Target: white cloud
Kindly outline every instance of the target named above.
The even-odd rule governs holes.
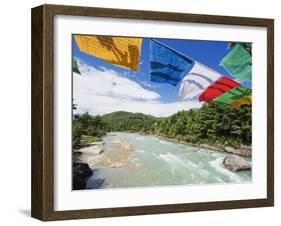
[[[119,98],[127,98],[147,100],[152,100],[160,98],[159,94],[145,89],[137,83],[125,77],[121,77],[118,73],[112,70],[106,70],[104,69],[100,70],[90,67],[85,70],[83,65],[81,72],[83,76],[74,75],[73,85],[74,83],[74,89],[77,94],[83,93],[87,93],[89,95],[98,95],[113,96]]]
[[[74,103],[77,104],[77,109],[74,113],[81,113],[88,112],[93,115],[110,113],[116,111],[140,112],[156,116],[168,116],[177,112],[180,110],[187,110],[191,108],[199,107],[200,105],[197,101],[166,103],[161,103],[159,100],[160,97],[158,93],[146,89],[137,83],[127,78],[123,77],[114,71],[105,69],[99,70],[80,63],[79,68],[82,74],[83,75],[73,74],[73,91]]]

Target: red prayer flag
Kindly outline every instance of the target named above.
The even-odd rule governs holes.
[[[199,97],[199,100],[208,103],[212,101],[214,99],[218,97],[224,93],[229,91],[234,88],[236,88],[240,86],[240,84],[231,79],[227,77],[224,76],[218,80],[207,88]]]

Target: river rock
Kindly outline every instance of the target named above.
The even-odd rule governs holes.
[[[251,167],[249,163],[247,161],[240,157],[236,155],[233,155],[225,157],[223,163],[226,168],[232,171],[237,172],[235,171],[247,170],[251,169]]]
[[[251,148],[247,147],[247,149],[244,145],[244,147],[242,147],[239,149],[235,149],[231,147],[225,147],[224,150],[226,152],[232,154],[240,155],[248,157],[252,156],[251,155]]]
[[[224,150],[225,152],[230,153],[234,153],[235,151],[235,149],[231,147],[225,147]]]
[[[74,190],[85,189],[86,187],[87,178],[91,176],[93,174],[92,170],[89,166],[88,164],[84,163],[74,162],[73,165],[73,188]]]
[[[86,147],[79,149],[79,153],[80,152],[84,154],[91,154],[98,155],[102,153],[103,153],[102,144],[94,144],[90,145]]]

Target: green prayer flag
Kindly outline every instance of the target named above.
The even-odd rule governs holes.
[[[76,57],[72,57],[72,71],[76,73],[81,74],[79,70],[77,62],[75,58]]]
[[[234,101],[240,99],[244,97],[252,95],[251,94],[251,89],[249,89],[243,86],[242,86],[235,88],[223,94],[213,101],[220,103],[230,104]]]
[[[252,57],[250,53],[240,44],[236,44],[234,48],[222,59],[221,63],[226,70],[233,76],[240,79],[240,80],[247,81],[251,82],[252,78]]]

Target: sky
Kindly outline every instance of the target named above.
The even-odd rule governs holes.
[[[74,102],[77,106],[77,110],[73,114],[80,114],[88,112],[92,115],[101,115],[117,111],[140,112],[158,117],[169,116],[181,110],[188,110],[192,108],[199,108],[202,104],[196,99],[183,102],[178,101],[179,84],[177,87],[167,83],[156,83],[150,81],[149,38],[143,38],[140,62],[140,67],[137,72],[127,69],[120,68],[88,54],[81,52],[73,37],[72,42],[72,54],[77,59],[78,65],[81,75],[73,73],[73,94]],[[228,49],[228,42],[214,41],[186,40],[162,39],[155,39],[194,60],[199,62],[211,68],[220,73],[233,79],[225,69],[220,64],[221,59],[232,49]],[[241,83],[244,85],[251,88],[251,84],[247,83]]]

